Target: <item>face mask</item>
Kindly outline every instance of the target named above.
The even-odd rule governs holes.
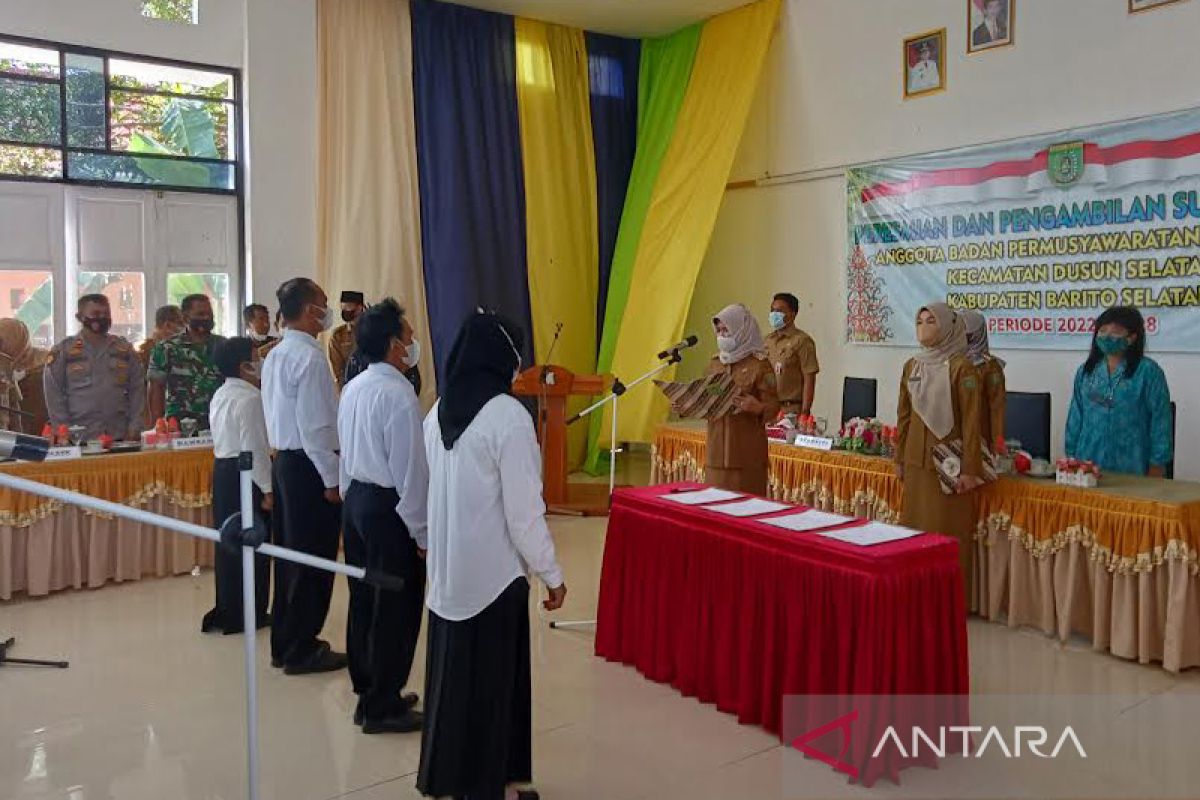
[[[329,307],[323,309],[313,304],[310,304],[311,307],[318,310],[321,314],[321,327],[323,331],[329,331],[333,326],[335,317],[334,316],[334,310]]]
[[[1097,346],[1104,355],[1110,356],[1123,354],[1129,349],[1129,342],[1126,337],[1110,336],[1098,336],[1096,339]]]
[[[343,322],[348,323],[353,322],[356,318],[356,312],[352,311],[343,310],[341,313],[341,318]]]
[[[730,353],[736,348],[736,341],[734,337],[718,335],[716,338],[719,350],[724,353]]]
[[[112,323],[111,317],[96,317],[92,318],[84,318],[80,320],[82,325],[92,332],[99,335],[107,334],[111,327]]]
[[[213,330],[215,323],[214,319],[193,318],[188,321],[189,330],[199,333],[208,333]]]
[[[268,334],[261,334],[253,330],[248,331],[248,336],[252,341],[260,343],[265,341],[268,337]]]
[[[778,330],[784,327],[785,321],[785,316],[783,312],[777,311],[771,311],[769,314],[769,323],[773,329]]]
[[[418,365],[421,353],[420,342],[414,338],[408,347],[405,362],[410,368]]]
[[[26,378],[27,372],[24,370],[17,369],[12,371],[13,380],[18,383]]]

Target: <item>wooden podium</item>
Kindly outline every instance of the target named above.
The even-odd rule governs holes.
[[[519,374],[512,387],[515,395],[538,398],[537,431],[543,454],[544,503],[551,509],[573,510],[568,490],[566,420],[566,404],[569,396],[594,396],[604,392],[606,381],[601,375],[576,375],[560,366],[535,366]],[[577,513],[586,513],[581,509],[575,509]],[[582,421],[575,424],[587,424]]]

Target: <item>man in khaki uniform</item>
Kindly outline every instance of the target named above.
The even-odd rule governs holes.
[[[810,335],[794,326],[799,307],[798,298],[790,293],[779,293],[774,296],[771,306],[770,319],[772,331],[766,338],[768,360],[776,375],[777,390],[781,406],[785,412],[800,415],[811,415],[817,375],[820,369],[814,341]]]
[[[86,427],[83,438],[92,440],[106,433],[116,439],[137,439],[140,435],[145,399],[145,385],[141,362],[133,346],[125,339],[108,333],[112,320],[108,298],[100,294],[90,294],[79,298],[76,317],[82,326],[80,333],[61,342],[52,350],[44,374],[44,390],[51,424],[56,428],[61,425]]]
[[[354,327],[357,320],[365,310],[364,293],[357,291],[343,291],[340,295],[342,324],[332,332],[328,348],[329,357],[335,380],[339,392],[344,386],[347,365],[356,348]]]

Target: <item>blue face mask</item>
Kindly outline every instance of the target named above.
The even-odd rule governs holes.
[[[769,323],[773,329],[778,330],[785,326],[785,316],[783,312],[773,310],[769,312]]]
[[[1126,337],[1114,336],[1096,336],[1096,345],[1103,354],[1107,356],[1111,356],[1124,354],[1129,349],[1129,342]]]

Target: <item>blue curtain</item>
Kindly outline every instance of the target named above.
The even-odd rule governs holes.
[[[585,36],[589,63],[590,105],[596,166],[599,245],[599,287],[596,342],[601,342],[611,266],[635,152],[637,124],[640,41],[588,32]]]
[[[411,6],[414,69],[413,74],[420,188],[423,264],[432,342],[439,384],[444,386],[446,363],[456,335],[464,319],[479,306],[501,312],[525,327],[524,365],[533,364],[525,238],[526,234],[523,173],[515,78],[515,37],[512,17],[429,0],[416,0]]]

